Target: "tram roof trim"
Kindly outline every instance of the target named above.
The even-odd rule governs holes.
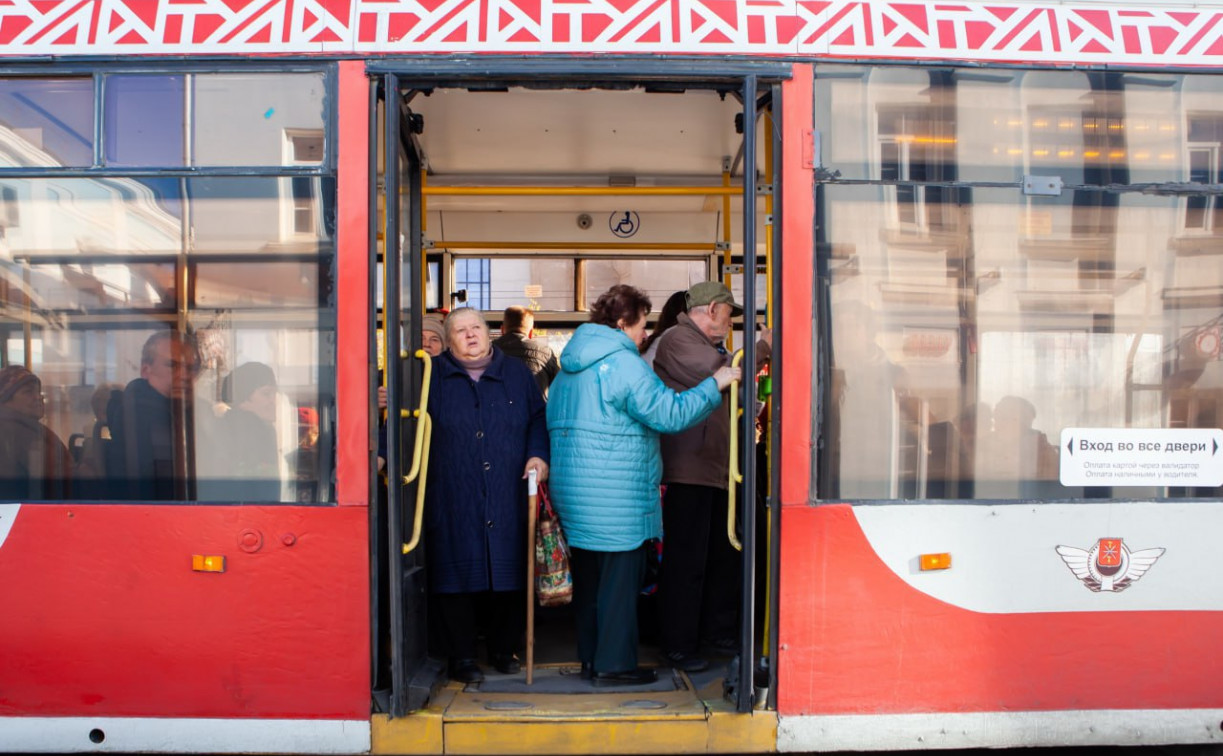
[[[959,4],[928,0],[833,0],[815,5],[795,0],[765,3],[737,0],[712,5],[684,0],[667,0],[643,14],[636,3],[623,8],[587,0],[540,5],[532,0],[510,0],[453,18],[451,6],[413,0],[389,3],[364,0],[312,5],[312,12],[300,13],[292,0],[270,0],[256,7],[213,0],[189,4],[157,0],[115,0],[93,3],[92,12],[80,13],[81,0],[49,0],[10,7],[0,28],[0,57],[30,61],[109,56],[310,56],[329,57],[419,55],[557,56],[571,66],[592,55],[705,57],[724,61],[729,56],[843,60],[968,61],[990,64],[1217,67],[1223,65],[1223,27],[1215,23],[1219,5],[1103,0],[1067,4],[1053,0],[1003,0],[989,3]]]

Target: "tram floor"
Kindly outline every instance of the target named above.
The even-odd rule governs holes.
[[[690,688],[696,690],[719,690],[726,675],[730,656],[707,656],[709,667],[704,671],[680,675],[670,668],[662,658],[657,639],[658,635],[654,596],[641,598],[638,617],[639,629],[638,666],[657,669],[658,679],[650,684],[617,686],[613,688],[595,687],[591,682],[580,677],[580,663],[577,655],[576,634],[571,606],[537,607],[535,611],[535,641],[533,651],[533,682],[528,686],[525,678],[526,654],[521,654],[524,670],[514,674],[502,674],[486,665],[484,682],[470,687],[486,693],[555,693],[570,694],[624,692],[657,692]]]

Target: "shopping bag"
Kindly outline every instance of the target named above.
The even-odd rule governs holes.
[[[538,501],[539,511],[536,521],[535,560],[536,593],[541,606],[556,606],[571,602],[573,588],[569,565],[569,552],[559,518],[553,509],[545,486],[541,485],[539,489]]]

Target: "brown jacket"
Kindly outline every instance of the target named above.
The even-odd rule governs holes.
[[[729,443],[729,401],[724,391],[722,406],[714,411],[706,420],[680,433],[661,436],[660,443],[663,462],[663,483],[680,483],[708,486],[724,490],[728,489]],[[667,386],[677,391],[687,390],[709,377],[719,368],[730,363],[732,356],[709,339],[685,313],[680,313],[677,324],[660,337],[653,368]],[[772,350],[767,343],[760,340],[757,344],[757,365],[770,356]],[[750,380],[751,376],[746,370],[744,380]]]

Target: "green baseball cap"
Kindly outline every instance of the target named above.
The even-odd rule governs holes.
[[[717,302],[729,304],[732,308],[732,316],[740,316],[743,312],[743,307],[735,301],[733,295],[725,285],[716,281],[705,281],[692,286],[686,293],[686,304],[689,309],[695,306],[707,305]]]

